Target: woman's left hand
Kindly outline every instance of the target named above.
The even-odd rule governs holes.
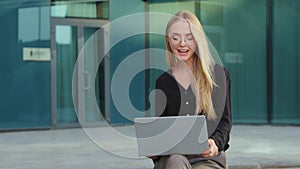
[[[218,147],[216,145],[214,140],[212,139],[208,139],[208,142],[209,148],[201,153],[202,156],[206,158],[210,157],[214,157],[214,156],[218,155]]]

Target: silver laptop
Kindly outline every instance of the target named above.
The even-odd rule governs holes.
[[[159,155],[182,154],[199,154],[208,148],[208,138],[206,122],[205,115],[198,116],[177,116],[157,117],[153,117],[135,118],[134,121],[136,133],[138,148],[138,156],[154,156]]]

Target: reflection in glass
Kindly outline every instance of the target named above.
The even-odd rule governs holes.
[[[65,26],[57,25],[56,28],[56,43],[57,57],[56,55],[57,62],[56,67],[57,65],[57,113],[56,117],[57,122],[77,122],[77,117],[74,108],[72,96],[72,81],[73,71],[77,56],[77,31],[76,27],[69,26]]]
[[[27,8],[19,8],[18,11],[18,41],[23,43],[41,40],[49,40],[50,38],[50,24],[49,7],[31,7]]]
[[[98,39],[100,38],[97,33],[98,28],[93,28],[85,27],[84,30],[84,39],[85,43],[84,50],[85,58],[84,63],[84,67],[85,71],[89,73],[90,77],[92,77],[96,76],[96,78],[94,79],[85,79],[85,81],[89,80],[90,82],[88,83],[95,83],[95,91],[91,90],[85,90],[84,98],[85,106],[84,111],[85,109],[84,116],[85,122],[94,122],[102,120],[97,112],[98,107],[94,107],[93,100],[95,96],[101,112],[104,117],[104,103],[105,105],[104,97],[105,99],[104,90],[104,62],[103,60],[100,64],[98,69],[97,67],[98,59],[101,54],[99,53],[103,52],[103,48],[101,46],[104,44]],[[94,70],[98,70],[98,73],[95,75],[93,71]],[[103,44],[98,44],[98,43],[102,43]],[[88,38],[92,37],[92,39]],[[88,86],[87,84],[84,85]],[[92,41],[93,43],[90,42]]]
[[[51,17],[73,18],[89,18],[104,19],[108,19],[109,17],[109,10],[108,8],[109,4],[107,0],[106,1],[88,2],[82,2],[78,1],[74,2],[70,1],[57,1],[57,0],[51,2]]]

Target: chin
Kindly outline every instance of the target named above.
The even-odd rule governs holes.
[[[178,59],[182,61],[186,61],[190,59],[192,56],[178,56]]]

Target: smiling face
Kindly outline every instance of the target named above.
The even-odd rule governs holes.
[[[182,19],[181,19],[171,25],[168,32],[169,40],[170,47],[175,56],[180,60],[184,62],[189,65],[193,62],[194,58],[195,51],[197,46],[190,28],[190,26],[188,22]]]

